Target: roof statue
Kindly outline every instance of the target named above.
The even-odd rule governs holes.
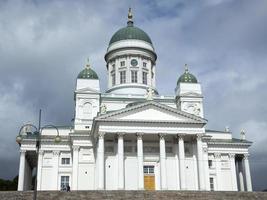
[[[244,130],[241,130],[240,134],[241,138],[241,140],[246,140],[246,135]]]
[[[154,92],[154,91],[150,86],[147,91],[146,98],[148,100],[153,100]]]

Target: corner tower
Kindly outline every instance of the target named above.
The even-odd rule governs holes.
[[[185,64],[185,72],[179,77],[175,91],[176,95],[176,104],[178,109],[186,112],[203,118],[204,117],[203,106],[203,98],[202,93],[201,86],[198,82],[196,77],[192,74],[189,72],[187,64]]]
[[[127,26],[118,30],[112,37],[109,43],[105,57],[106,64],[108,72],[108,86],[107,93],[126,94],[140,94],[142,95],[147,93],[147,89],[151,88],[157,93],[155,86],[155,68],[157,56],[154,49],[152,42],[149,36],[141,29],[135,26],[134,27],[133,16],[130,8],[129,10]]]
[[[89,61],[87,61],[85,68],[79,73],[77,78],[76,87],[74,98],[75,102],[75,120],[74,122],[75,130],[90,130],[92,125],[93,119],[95,116],[96,118],[98,111],[99,113],[100,92],[100,88],[98,75],[96,73],[91,67],[89,63]]]

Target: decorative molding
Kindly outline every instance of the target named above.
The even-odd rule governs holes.
[[[142,140],[142,138],[144,134],[142,133],[136,133],[137,137],[137,140]]]
[[[56,156],[60,155],[60,151],[58,150],[54,150],[53,153],[53,155],[57,155]]]
[[[203,152],[206,153],[208,152],[208,148],[207,147],[203,147]]]
[[[197,141],[202,140],[202,138],[204,134],[200,133],[202,134],[196,134],[196,137]]]
[[[80,147],[81,146],[72,146],[73,151],[79,151]]]
[[[228,154],[230,159],[235,159],[236,154],[232,153],[230,153]]]
[[[39,150],[39,155],[44,155],[44,150]]]
[[[158,134],[160,139],[161,140],[165,139],[166,134],[164,133],[160,133]]]
[[[99,132],[98,135],[99,138],[103,139],[104,138],[105,132]]]
[[[221,153],[214,153],[215,160],[216,159],[220,159],[221,157]]]
[[[248,160],[249,156],[249,154],[244,154],[244,160]]]
[[[20,153],[23,154],[27,153],[26,152],[26,150],[22,149],[20,149]]]
[[[124,138],[122,137],[126,134],[123,132],[118,132],[117,134],[118,138]]]
[[[184,136],[187,134],[178,134],[177,136],[179,141],[183,140],[182,141],[185,139],[184,138]]]

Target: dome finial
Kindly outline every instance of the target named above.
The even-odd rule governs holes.
[[[185,73],[188,73],[189,71],[188,69],[188,65],[187,64],[183,65],[185,66]]]
[[[90,65],[89,58],[87,58],[85,68],[88,69],[90,68]]]
[[[127,25],[129,26],[133,26],[133,17],[131,7],[130,7],[128,11],[128,18]]]

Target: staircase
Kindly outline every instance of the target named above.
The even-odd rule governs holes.
[[[42,191],[37,193],[37,199],[40,200],[92,200],[136,200],[140,199],[155,200],[217,200],[267,200],[267,192],[210,192],[188,191],[74,191],[70,192],[52,191]],[[33,197],[33,192],[31,191],[20,192],[14,191],[10,191],[4,192],[0,192],[0,200],[31,200]]]

